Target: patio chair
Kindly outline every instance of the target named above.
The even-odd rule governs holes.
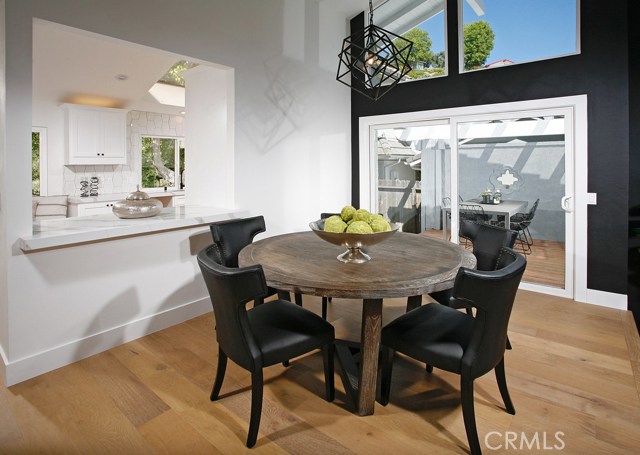
[[[538,197],[532,206],[530,211],[526,213],[517,213],[512,216],[510,220],[510,229],[518,232],[517,242],[525,256],[532,252],[533,239],[529,230],[529,227],[533,219],[540,200]]]

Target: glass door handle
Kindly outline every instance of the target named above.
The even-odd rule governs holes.
[[[561,207],[565,212],[570,213],[573,211],[573,207],[571,203],[572,199],[572,196],[563,196],[561,200]]]

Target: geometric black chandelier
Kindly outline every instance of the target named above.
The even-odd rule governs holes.
[[[398,83],[411,69],[408,60],[409,55],[413,46],[412,42],[400,36],[373,25],[373,13],[372,0],[369,0],[369,25],[364,29],[344,39],[341,51],[339,55],[340,61],[337,74],[337,80],[375,101],[380,98]]]

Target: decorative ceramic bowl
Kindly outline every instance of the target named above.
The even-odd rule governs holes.
[[[126,198],[113,204],[113,213],[119,217],[127,219],[132,218],[141,218],[154,216],[160,213],[163,207],[162,202],[155,198],[151,198],[146,192],[140,191],[138,185],[138,190],[129,194]]]
[[[341,245],[347,247],[347,251],[339,255],[337,259],[346,263],[365,263],[372,258],[362,250],[362,248],[377,244],[387,239],[397,232],[398,228],[389,231],[365,234],[349,233],[337,233],[324,231],[324,219],[312,222],[309,225],[313,232],[322,239],[334,245]]]

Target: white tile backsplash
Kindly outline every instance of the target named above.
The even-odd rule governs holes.
[[[127,165],[101,165],[65,166],[63,178],[64,193],[73,196],[80,196],[80,182],[94,176],[99,178],[99,194],[122,193],[128,193],[136,190],[136,186],[140,184],[141,164],[141,136],[152,135],[171,137],[184,137],[184,117],[174,115],[137,111],[130,111],[127,116]]]

